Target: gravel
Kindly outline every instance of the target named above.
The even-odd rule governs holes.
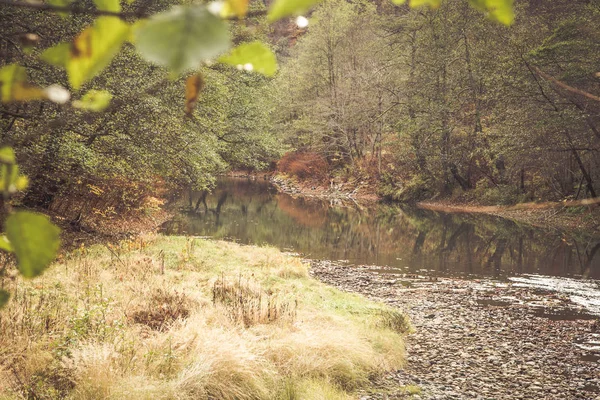
[[[402,275],[373,272],[373,267],[353,267],[329,261],[311,260],[311,273],[322,281],[346,291],[357,292],[403,310],[409,315],[416,332],[407,337],[407,364],[405,368],[374,380],[372,387],[360,394],[362,400],[415,398],[426,399],[600,399],[600,320],[571,302],[568,297],[551,291],[517,286],[510,283],[488,280],[467,280],[421,276],[408,274]]]

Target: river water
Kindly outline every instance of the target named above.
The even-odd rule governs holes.
[[[374,272],[394,274],[413,274],[467,278],[489,278],[531,287],[559,291],[582,301],[586,308],[600,312],[600,232],[581,235],[537,228],[496,217],[481,215],[440,213],[397,205],[378,204],[368,207],[360,207],[354,204],[339,206],[316,198],[294,197],[280,193],[267,181],[261,179],[223,178],[211,194],[194,193],[191,200],[196,211],[181,213],[163,227],[166,234],[184,234],[232,240],[245,244],[272,245],[284,250],[299,253],[306,258],[336,260],[352,265],[372,265]],[[181,199],[181,206],[188,206],[189,199]]]

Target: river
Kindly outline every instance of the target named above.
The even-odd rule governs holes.
[[[194,193],[191,202],[195,211],[180,213],[164,226],[164,233],[204,236],[235,241],[246,244],[269,245],[313,259],[336,260],[350,265],[371,266],[374,273],[432,276],[496,280],[522,286],[562,292],[594,314],[600,314],[600,233],[578,234],[542,229],[493,216],[440,213],[398,205],[378,204],[367,207],[350,204],[340,206],[315,198],[292,196],[278,192],[268,181],[262,179],[222,178],[212,194]],[[190,203],[186,197],[179,205],[183,208]]]

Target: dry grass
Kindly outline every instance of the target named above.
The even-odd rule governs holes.
[[[281,321],[293,322],[296,316],[297,300],[291,301],[282,299],[277,295],[279,294],[264,290],[261,285],[248,279],[243,279],[241,275],[236,279],[226,279],[224,275],[213,284],[212,297],[213,305],[221,305],[226,308],[229,316],[232,320],[240,323],[247,327],[258,324],[266,324]]]
[[[189,302],[184,294],[175,292],[171,293],[163,289],[156,289],[150,296],[149,301],[145,303],[143,307],[133,312],[130,318],[136,323],[144,324],[154,330],[163,331],[168,330],[175,321],[186,318],[189,314]]]
[[[402,366],[404,358],[403,332],[410,327],[403,314],[355,295],[341,292],[309,278],[305,264],[272,248],[244,247],[230,243],[178,237],[155,236],[109,249],[99,246],[72,252],[39,278],[31,281],[14,280],[3,282],[15,296],[0,314],[0,399],[34,398],[41,399],[346,399],[373,376]]]

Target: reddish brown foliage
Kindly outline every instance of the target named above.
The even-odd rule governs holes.
[[[319,201],[314,201],[312,202],[304,198],[295,198],[285,195],[278,195],[277,199],[277,203],[281,210],[283,211],[301,225],[311,227],[321,227],[327,220],[327,209],[323,203]]]
[[[103,236],[117,237],[124,234],[153,230],[169,215],[161,207],[170,189],[166,183],[160,179],[149,182],[135,182],[123,178],[103,179],[97,179],[93,180],[82,178],[76,184],[70,186],[57,194],[48,208],[44,212],[52,216],[53,220],[63,229],[63,236],[80,233],[94,233]],[[65,243],[72,239],[63,238]]]
[[[303,180],[310,179],[320,181],[326,180],[328,178],[329,170],[329,166],[325,158],[318,154],[313,152],[291,152],[284,155],[277,164],[277,171],[298,177],[298,178]]]

